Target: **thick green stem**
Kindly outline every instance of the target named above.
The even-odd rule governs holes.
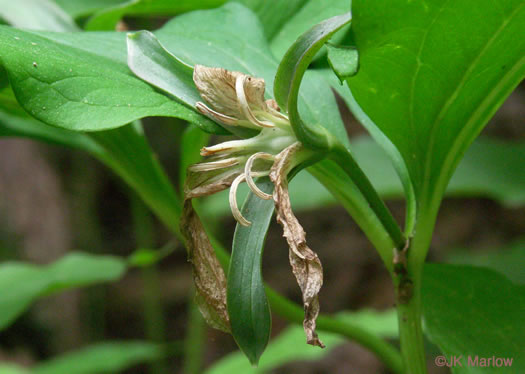
[[[415,234],[410,244],[403,251],[398,251],[394,259],[394,281],[396,288],[396,302],[398,314],[398,321],[400,334],[401,350],[407,374],[426,374],[427,370],[422,329],[422,313],[421,292],[423,269],[424,264],[431,240],[439,203],[439,199],[434,200],[432,204],[426,204],[426,200],[422,199],[415,228]]]
[[[404,296],[398,297],[397,302],[397,308],[401,347],[402,356],[406,370],[406,374],[426,374],[427,372],[421,321],[422,317],[421,304],[421,289],[419,281],[414,281],[412,288],[413,293],[411,298],[405,302],[400,301]]]
[[[367,177],[347,149],[342,146],[336,146],[331,153],[329,157],[337,163],[350,177],[382,224],[387,232],[390,236],[396,248],[402,249],[405,245],[405,238],[399,226],[373,186]]]

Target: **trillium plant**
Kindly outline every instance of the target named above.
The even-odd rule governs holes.
[[[522,0],[479,1],[474,5],[470,0],[410,2],[404,1],[362,0],[326,2],[312,1],[275,1],[271,10],[264,1],[202,2],[213,9],[199,10],[199,0],[169,14],[198,9],[176,16],[157,31],[80,32],[76,23],[61,23],[37,30],[5,12],[6,25],[0,25],[0,54],[1,102],[0,135],[29,137],[85,150],[114,170],[186,248],[193,274],[196,304],[208,325],[230,334],[250,363],[257,366],[271,339],[271,311],[303,326],[303,341],[318,350],[335,343],[334,336],[343,336],[364,346],[376,355],[392,373],[427,373],[426,337],[446,355],[491,354],[522,355],[515,346],[495,345],[486,352],[476,342],[486,339],[474,330],[450,340],[463,311],[439,284],[443,278],[482,290],[489,279],[510,289],[515,285],[481,269],[425,263],[440,205],[456,167],[475,138],[525,74],[525,37],[525,7]],[[292,208],[294,177],[316,178],[345,209],[373,245],[392,279],[398,328],[391,340],[385,340],[356,317],[346,319],[322,313],[323,248],[309,248],[306,234]],[[386,154],[401,183],[405,206],[404,226],[394,218],[357,154],[354,139],[349,139],[341,115],[347,108],[370,134],[370,153]],[[188,123],[181,187],[174,189],[147,143],[139,119],[154,116],[175,117]],[[302,295],[299,306],[265,285],[261,271],[265,238],[274,215],[289,248],[289,263]],[[236,225],[231,252],[222,246],[209,225],[214,219],[205,208],[206,197],[229,189],[228,204]],[[141,1],[136,4],[106,9],[89,16],[84,26],[88,30],[110,30],[124,14],[140,14]],[[239,202],[239,186],[245,183],[249,191],[244,203]],[[519,300],[507,316],[511,319],[519,315]],[[17,316],[6,317],[5,326]]]

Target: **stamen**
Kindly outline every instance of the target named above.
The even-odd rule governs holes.
[[[244,173],[246,181],[249,187],[253,192],[256,195],[262,199],[267,200],[272,199],[273,195],[266,193],[259,189],[253,180],[253,176],[255,176],[259,173],[253,173],[251,170],[256,159],[260,158],[268,160],[273,160],[274,156],[268,153],[263,152],[259,152],[252,155],[247,161],[245,167],[245,173]]]
[[[254,140],[251,138],[245,139],[228,141],[224,142],[208,147],[203,147],[200,152],[201,156],[208,156],[216,154],[227,153],[235,151],[235,152],[239,152],[248,149],[253,146]]]
[[[245,180],[245,174],[241,174],[235,178],[231,185],[229,195],[229,200],[232,213],[234,217],[238,223],[244,226],[250,226],[252,223],[242,216],[242,214],[238,208],[236,196],[238,186]]]
[[[191,165],[188,168],[189,171],[196,172],[203,172],[216,170],[220,169],[225,168],[239,164],[239,158],[226,158],[226,159],[215,161],[199,163]]]
[[[197,102],[195,105],[197,110],[208,117],[213,120],[216,120],[222,123],[227,125],[234,126],[238,125],[238,119],[220,113],[210,108],[205,104],[202,102]]]
[[[258,126],[270,128],[274,127],[274,124],[261,121],[256,118],[251,109],[247,101],[245,93],[244,84],[247,76],[243,75],[239,75],[236,80],[236,85],[235,83],[237,97],[239,103],[239,107],[242,112],[249,121]]]

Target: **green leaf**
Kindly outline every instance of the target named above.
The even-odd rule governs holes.
[[[298,12],[307,4],[313,0],[296,0],[278,1],[256,0],[232,0],[239,3],[240,3],[249,8],[256,14],[264,28],[264,32],[268,40],[273,39],[277,32],[280,31],[284,24]]]
[[[202,100],[197,90],[193,81],[193,68],[189,65],[180,60],[165,49],[151,32],[147,31],[141,31],[134,33],[128,33],[127,37],[128,55],[128,66],[136,75],[147,82],[171,95],[191,108],[195,108],[195,103]],[[206,131],[218,134],[228,134],[229,132],[213,122],[207,119],[203,119],[202,123],[206,123]]]
[[[116,5],[124,3],[129,0],[67,0],[66,0],[54,0],[60,7],[72,17],[75,18],[84,17],[102,9],[115,6]]]
[[[170,94],[181,101],[191,107],[195,107],[195,103],[201,99],[192,78],[193,72],[193,68],[176,57],[166,50],[152,33],[148,31],[140,31],[133,33],[127,33],[128,59],[128,65],[133,72],[142,79]]]
[[[30,372],[23,368],[19,366],[12,364],[10,364],[0,363],[0,373],[5,374],[30,374]]]
[[[353,76],[357,73],[359,64],[358,55],[358,51],[354,47],[336,46],[329,44],[326,45],[328,52],[328,61],[332,69],[339,79],[342,85],[346,78]]]
[[[122,276],[126,268],[125,261],[111,256],[96,256],[80,253],[72,253],[53,263],[45,266],[38,266],[15,262],[6,262],[0,265],[0,311],[0,330],[5,328],[24,311],[37,299],[52,293],[71,288],[82,287],[104,282],[115,281]]]
[[[299,9],[291,14],[291,17],[284,18],[280,26],[279,32],[271,39],[271,48],[272,52],[276,58],[281,59],[285,54],[288,49],[299,37],[313,26],[329,18],[348,12],[350,9],[350,0],[331,0],[328,7],[326,0],[310,0],[304,2],[304,5]],[[339,34],[344,34],[343,30],[334,37],[339,42]],[[280,10],[276,9],[276,13]]]
[[[174,15],[196,9],[200,9],[211,8],[222,5],[226,0],[157,0],[153,1],[149,0],[130,0],[125,2],[121,2],[110,7],[106,7],[95,14],[88,20],[85,26],[86,30],[114,30],[118,22],[126,15],[137,16],[142,16],[149,17],[153,15],[162,16]]]
[[[322,132],[323,127],[309,123],[303,123],[298,112],[298,101],[299,89],[303,77],[309,64],[317,52],[332,35],[343,26],[349,23],[351,19],[350,13],[331,18],[313,27],[305,33],[301,35],[294,44],[290,47],[280,63],[274,82],[274,92],[276,101],[284,111],[288,113],[292,126],[297,137],[301,142],[308,146],[324,148],[330,148],[330,145],[334,140],[327,138],[328,134]],[[324,127],[334,139],[338,139],[339,131],[330,129],[339,123],[325,123]],[[311,88],[307,86],[306,91],[311,93]]]
[[[523,265],[523,260],[525,257],[525,239],[521,239],[509,244],[494,248],[476,248],[475,251],[463,249],[454,251],[447,256],[448,262],[455,264],[473,265],[474,266],[485,267],[505,275],[508,279],[517,284],[525,285],[525,269]]]
[[[446,356],[463,356],[462,365],[453,368],[453,373],[516,373],[525,372],[525,357],[522,347],[525,334],[525,326],[523,322],[523,308],[525,304],[525,286],[517,286],[501,275],[488,269],[467,266],[436,264],[426,264],[423,282],[423,310],[426,333],[431,340],[436,343]],[[513,359],[512,367],[483,367],[479,365],[468,365],[468,356],[472,359],[479,358],[505,357]]]
[[[10,24],[16,27],[37,30],[57,31],[61,32],[66,31],[80,31],[71,17],[54,2],[51,0],[19,0],[15,1],[7,0],[0,0],[0,18],[4,19]]]
[[[267,232],[274,210],[274,200],[264,200],[251,193],[243,204],[242,215],[253,224],[247,227],[238,224],[234,233],[231,261],[229,267],[227,289],[227,303],[231,326],[232,334],[236,342],[252,364],[257,364],[270,338],[271,324],[271,316],[267,298],[265,293],[261,270],[262,264],[262,254]],[[255,183],[264,192],[269,193],[273,192],[273,184],[267,177]]]
[[[52,359],[38,365],[30,372],[33,374],[93,374],[116,373],[136,365],[140,363],[153,361],[158,359],[164,355],[163,349],[158,345],[145,342],[121,341],[123,342],[109,342],[101,343],[76,351],[67,353],[61,356]]]
[[[407,166],[421,209],[435,212],[451,176],[466,149],[504,100],[522,79],[525,72],[525,38],[516,38],[522,29],[525,19],[525,4],[520,0],[501,0],[496,5],[490,0],[479,0],[474,7],[470,0],[447,1],[437,0],[422,2],[392,2],[383,0],[354,0],[352,6],[354,39],[360,54],[360,72],[347,80],[355,100],[370,119],[390,140],[397,148]]]
[[[68,129],[88,131],[119,127],[141,117],[159,115],[179,117],[194,123],[201,123],[204,117],[156,92],[147,84],[131,76],[125,65],[120,63],[122,56],[120,51],[125,47],[123,38],[115,33],[110,33],[103,35],[31,32],[0,26],[0,61],[7,72],[16,97],[26,111],[43,122]],[[105,50],[104,45],[114,47],[115,44],[123,47]]]
[[[320,359],[345,342],[345,338],[333,333],[323,332],[323,341],[327,347],[322,350],[304,343],[304,332],[301,326],[292,326],[287,328],[278,336],[269,343],[265,353],[261,358],[258,367],[252,367],[240,353],[232,353],[221,359],[205,372],[205,374],[228,374],[232,373],[255,374],[266,373],[288,363],[296,361],[314,361]],[[368,310],[362,310],[354,313],[346,312],[336,315],[336,319],[347,320],[351,323],[388,338],[397,338],[397,316],[394,310],[379,312]]]

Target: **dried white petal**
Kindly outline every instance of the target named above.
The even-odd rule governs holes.
[[[226,168],[233,166],[238,165],[240,161],[238,157],[231,157],[233,158],[228,158],[215,161],[205,162],[195,164],[188,166],[188,171],[193,172],[203,172],[216,170]]]
[[[218,112],[208,107],[208,106],[201,102],[197,102],[196,105],[196,109],[201,113],[213,120],[227,125],[234,126],[238,125],[238,121],[237,119]]]
[[[256,195],[262,199],[267,200],[272,199],[273,195],[264,192],[258,188],[253,179],[254,174],[252,171],[253,164],[256,159],[260,158],[268,160],[273,160],[274,156],[270,154],[262,152],[259,152],[254,154],[247,160],[244,171],[246,181],[248,185],[255,195]]]
[[[243,173],[238,176],[233,182],[230,188],[229,197],[229,201],[231,210],[234,217],[238,223],[244,226],[250,226],[251,222],[246,219],[242,214],[238,208],[236,195],[239,184],[245,180],[245,174]]]

